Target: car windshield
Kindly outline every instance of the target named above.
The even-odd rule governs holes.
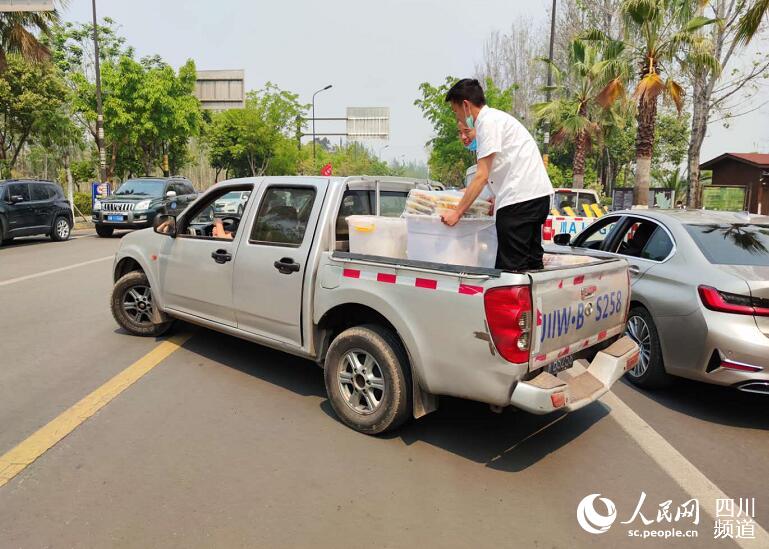
[[[163,190],[165,186],[165,181],[161,180],[128,180],[121,185],[113,195],[127,196],[125,195],[136,196],[162,196]]]
[[[568,206],[580,212],[582,211],[584,204],[589,206],[597,203],[597,201],[594,194],[590,192],[583,192],[560,190],[556,190],[553,199],[553,207],[560,209]]]
[[[240,200],[243,193],[240,191],[234,191],[226,194],[218,199],[220,201],[233,201]]]
[[[705,256],[712,264],[762,266],[769,266],[769,225],[747,224],[706,224],[704,225],[685,225],[686,229]]]

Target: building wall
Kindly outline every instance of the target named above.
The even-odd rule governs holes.
[[[761,169],[727,157],[712,168],[713,174],[713,185],[718,186],[731,186],[738,185],[747,187],[747,210],[753,213],[757,213],[760,190]]]

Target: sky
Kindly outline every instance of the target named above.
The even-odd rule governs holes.
[[[313,92],[331,83],[334,88],[316,95],[316,117],[343,117],[347,106],[369,107],[386,106],[390,108],[390,140],[368,142],[375,152],[387,160],[427,161],[426,143],[432,135],[431,126],[413,104],[421,82],[441,83],[447,75],[472,77],[476,64],[481,60],[484,41],[495,30],[506,31],[519,15],[545,19],[550,0],[314,0],[255,1],[251,0],[129,0],[97,0],[97,16],[113,18],[139,56],[158,54],[176,68],[192,57],[198,69],[245,69],[246,90],[259,88],[268,80],[299,95],[301,101],[309,103]],[[716,124],[711,129],[703,147],[703,161],[725,152],[769,151],[769,105],[732,123],[728,129]],[[91,20],[91,1],[71,0],[63,15],[66,20],[83,22]],[[317,122],[316,131],[344,132],[343,123]]]

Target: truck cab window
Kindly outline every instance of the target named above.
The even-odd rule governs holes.
[[[255,219],[250,237],[250,242],[297,247],[302,243],[314,201],[316,192],[314,188],[300,187],[272,187],[267,189],[261,202]]]

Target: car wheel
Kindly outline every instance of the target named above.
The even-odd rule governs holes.
[[[70,238],[71,228],[69,221],[65,216],[59,216],[54,220],[53,229],[50,234],[50,238],[54,241],[65,241]]]
[[[101,225],[96,225],[96,232],[99,237],[110,237],[112,236],[114,231],[114,227],[112,227]]]
[[[112,315],[119,325],[132,334],[140,336],[155,337],[163,334],[171,327],[172,321],[157,323],[153,322],[153,300],[149,282],[145,274],[139,271],[135,271],[126,274],[117,281],[113,288],[110,301]]]
[[[647,388],[657,388],[669,385],[671,378],[665,370],[658,331],[651,315],[647,309],[637,305],[630,310],[627,321],[625,334],[638,344],[640,351],[639,361],[635,367],[628,371],[626,375],[629,381],[640,387]]]
[[[349,427],[364,434],[379,434],[397,428],[411,417],[412,405],[411,374],[406,353],[397,337],[388,330],[376,325],[364,325],[347,329],[336,337],[329,348],[326,358],[324,375],[327,394],[337,416]]]

